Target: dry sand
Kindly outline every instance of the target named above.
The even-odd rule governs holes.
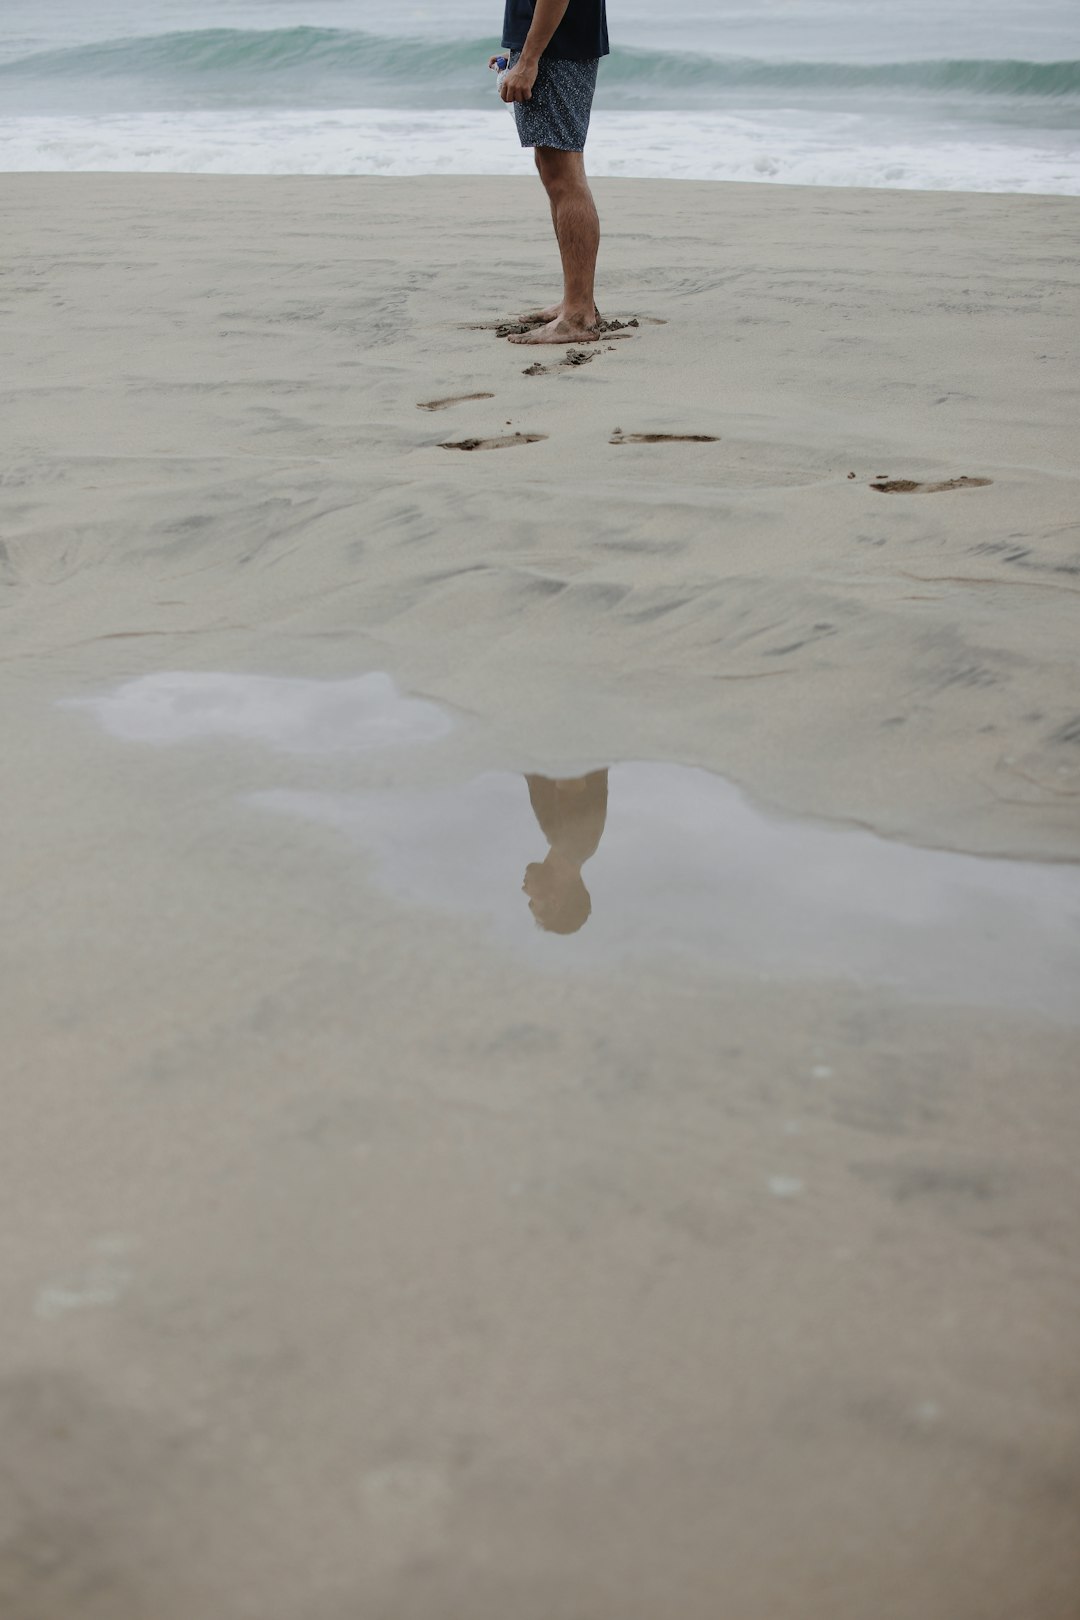
[[[1076,201],[606,181],[604,313],[641,324],[579,366],[501,343],[488,325],[555,292],[542,200],[530,182],[0,176],[5,242],[0,550],[5,761],[4,1130],[0,1147],[0,1612],[6,1620],[965,1620],[1075,1620],[1080,1611],[1079,1013],[1059,988],[1079,961],[1080,755]],[[498,803],[512,771],[565,777],[625,759],[706,766],[797,826],[860,827],[910,846],[883,926],[921,973],[884,973],[873,916],[820,910],[823,941],[848,928],[849,959],[813,966],[813,898],[797,968],[737,960],[753,897],[730,902],[734,949],[721,959],[678,932],[694,884],[681,873],[670,916],[653,897],[683,845],[708,852],[709,828],[659,819],[626,951],[605,950],[601,898],[622,839],[615,786],[593,870],[595,918],[573,939],[511,933],[468,893],[473,782]],[[928,849],[1004,858],[947,868],[1033,897],[963,914],[999,979],[951,973],[964,951],[904,885],[937,881]],[[392,839],[434,802],[449,808],[406,902]],[[382,854],[351,836],[376,801],[390,807]],[[419,706],[358,682],[384,669]],[[874,883],[892,845],[861,843]],[[890,480],[963,487],[878,492]]]

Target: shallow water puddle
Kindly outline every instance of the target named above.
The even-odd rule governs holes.
[[[102,696],[64,700],[60,707],[89,710],[109,733],[120,738],[162,746],[206,739],[250,740],[293,753],[351,753],[434,742],[451,731],[455,722],[436,704],[403,696],[390,676],[376,672],[349,679],[327,680],[182,671],[168,671],[137,678]]]
[[[544,950],[550,961],[615,960],[675,951],[707,960],[738,976],[848,978],[938,1000],[1020,1007],[1080,1021],[1080,868],[988,859],[890,842],[864,830],[774,817],[755,807],[734,785],[697,768],[631,762],[569,781],[492,772],[460,785],[417,792],[261,792],[249,801],[264,809],[333,826],[371,862],[375,881],[405,901],[451,913],[486,917],[501,937]]]
[[[461,782],[406,789],[366,786],[356,759],[342,765],[349,779],[328,791],[323,766],[318,787],[289,786],[242,795],[255,811],[334,827],[358,873],[409,906],[485,921],[493,936],[558,968],[594,966],[677,953],[739,978],[849,979],[936,1001],[1007,1006],[1080,1022],[1080,866],[972,856],[906,845],[857,828],[765,813],[734,785],[700,768],[628,762],[563,780],[494,770]],[[282,753],[346,756],[435,742],[454,726],[438,705],[402,696],[386,675],[330,682],[204,674],[166,674],[133,681],[104,697],[79,700],[114,736],[161,745],[205,740],[256,740]]]

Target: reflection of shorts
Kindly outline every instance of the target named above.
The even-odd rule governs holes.
[[[526,147],[541,147],[572,151],[584,151],[597,81],[599,58],[588,61],[552,60],[542,57],[531,100],[513,105],[521,146]],[[510,64],[516,65],[521,52],[510,52]]]

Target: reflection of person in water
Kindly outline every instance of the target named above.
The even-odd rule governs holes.
[[[608,769],[603,769],[580,778],[555,780],[536,775],[526,776],[532,807],[540,826],[551,847],[545,861],[527,866],[523,887],[536,920],[545,930],[565,935],[580,931],[591,913],[591,900],[581,874],[582,865],[594,854],[600,842],[606,822],[608,791]]]

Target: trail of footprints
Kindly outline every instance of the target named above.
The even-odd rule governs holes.
[[[868,486],[876,491],[891,494],[934,493],[992,485],[992,479],[965,475],[939,482],[923,482],[877,475]],[[471,437],[441,442],[437,448],[463,452],[513,448],[546,441],[548,434],[516,432],[512,434],[488,438]],[[719,436],[703,433],[625,432],[617,426],[608,442],[613,446],[685,443],[703,444],[719,442]],[[566,369],[576,369],[593,362],[600,349],[568,347],[563,359],[546,365],[537,360],[523,370],[523,375],[535,377]],[[418,403],[418,408],[429,411],[443,410],[460,404],[496,398],[491,392],[477,392]],[[605,320],[601,330],[606,337],[629,337],[628,328],[643,324],[664,325],[665,321],[651,317],[635,317],[626,322]],[[496,322],[467,326],[467,330],[491,330],[500,338],[528,332],[528,323]],[[849,472],[848,479],[854,479],[856,475]]]
[[[488,438],[472,437],[441,442],[438,448],[466,452],[512,448],[544,441],[549,435],[516,432],[511,434]],[[538,359],[523,369],[523,375],[531,377],[546,376],[564,370],[576,370],[593,362],[602,351],[598,343],[595,347],[567,347],[562,359],[546,363]],[[718,437],[710,434],[626,433],[617,427],[609,441],[612,445],[677,443],[715,443]],[[630,336],[629,328],[639,328],[642,324],[661,325],[668,324],[659,318],[644,316],[622,321],[616,320],[604,321],[600,329],[604,338],[621,339]],[[447,409],[455,405],[494,398],[492,393],[471,393],[418,403],[418,408],[430,411]],[[530,329],[529,322],[495,322],[467,326],[467,330],[493,331],[498,338],[526,334]]]

